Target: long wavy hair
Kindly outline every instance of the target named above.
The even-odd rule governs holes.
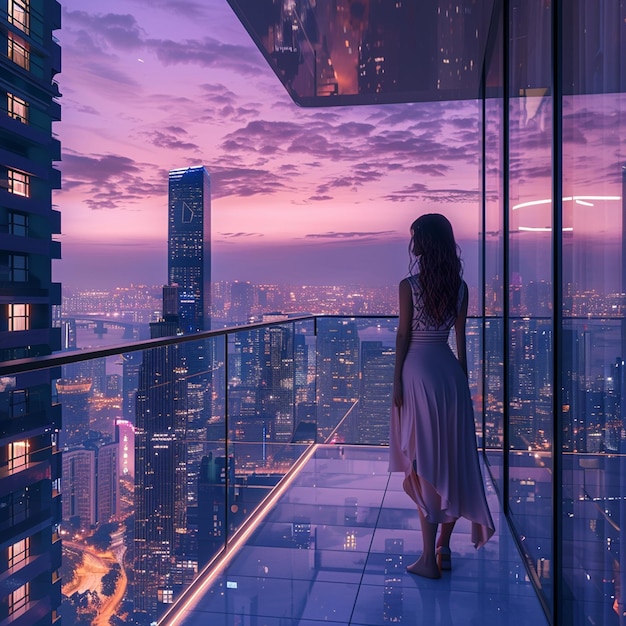
[[[421,216],[411,224],[412,235],[409,250],[411,260],[409,267],[410,274],[414,274],[417,266],[422,293],[423,304],[426,313],[436,324],[443,324],[457,316],[459,292],[462,280],[462,265],[459,248],[455,240],[452,227],[447,218],[440,214],[432,213]]]

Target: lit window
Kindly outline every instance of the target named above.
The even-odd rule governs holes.
[[[26,173],[15,170],[9,169],[8,174],[9,192],[19,196],[30,197],[30,176]]]
[[[169,604],[173,603],[173,590],[167,589],[159,589],[157,593],[158,601],[164,604]]]
[[[29,557],[30,547],[30,538],[26,538],[8,547],[8,568],[11,568],[23,562]]]
[[[18,613],[23,611],[30,600],[30,583],[27,583],[9,594],[8,606],[9,604],[9,615],[15,616]]]
[[[17,331],[29,330],[30,326],[30,304],[8,304],[8,330],[12,332]]]
[[[7,112],[10,117],[24,123],[28,123],[29,104],[26,101],[10,93],[7,93]]]
[[[9,212],[8,217],[9,234],[17,236],[28,236],[28,215],[20,213],[14,212]]]
[[[8,34],[8,50],[7,55],[14,63],[27,70],[30,70],[30,50],[26,47],[25,43],[23,43],[11,33]]]
[[[13,471],[18,470],[25,467],[28,463],[29,447],[29,442],[25,440],[8,443],[8,470]]]
[[[30,0],[8,0],[8,19],[10,23],[16,26],[26,33],[29,32],[30,11],[29,10]]]
[[[28,282],[29,277],[28,266],[28,256],[20,254],[9,254],[9,280],[12,282]]]

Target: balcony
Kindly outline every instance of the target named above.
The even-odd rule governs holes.
[[[99,610],[109,615],[131,615],[139,623],[207,623],[231,623],[234,618],[271,624],[296,623],[378,624],[387,621],[466,624],[473,619],[489,624],[547,623],[544,613],[550,566],[549,532],[540,511],[549,479],[546,453],[512,442],[511,494],[518,515],[526,514],[534,533],[522,538],[511,534],[497,494],[502,495],[502,421],[498,402],[480,392],[483,382],[483,323],[493,329],[494,321],[468,320],[468,359],[486,486],[498,533],[482,551],[474,551],[461,521],[453,543],[453,572],[436,581],[418,579],[403,571],[421,547],[417,515],[409,498],[401,491],[400,476],[387,474],[386,446],[396,318],[315,316],[159,339],[94,350],[69,352],[2,365],[0,372],[15,387],[34,370],[56,368],[52,400],[62,403],[63,423],[59,444],[64,450],[61,536],[64,544],[63,613],[69,621],[90,612],[90,599],[83,594],[77,564],[84,558],[109,572],[110,593]],[[572,566],[574,576],[592,573],[593,584],[581,585],[602,611],[610,611],[615,585],[594,586],[598,575],[607,579],[606,567]],[[598,557],[607,553],[600,538],[582,527],[592,519],[583,502],[576,510],[589,551]],[[605,461],[591,455],[584,462],[591,467]],[[545,558],[533,559],[536,548],[547,550]],[[588,477],[586,489],[591,501],[595,496]],[[110,376],[122,383],[108,390]]]

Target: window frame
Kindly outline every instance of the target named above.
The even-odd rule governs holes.
[[[26,582],[26,583],[9,594],[8,605],[8,612],[10,616],[14,616],[19,612],[23,612],[26,608],[30,601],[30,582]]]
[[[31,178],[28,173],[10,168],[8,168],[7,173],[9,192],[15,195],[28,198],[30,197],[30,188]]]
[[[15,211],[9,211],[8,216],[8,224],[9,234],[21,237],[27,237],[29,233],[29,215],[27,214]],[[23,221],[19,221],[21,217]]]
[[[8,0],[7,14],[8,14],[8,22],[15,26],[28,35],[30,32],[30,0]]]
[[[30,557],[30,537],[27,537],[11,545],[7,549],[7,560],[8,568],[10,569],[24,563]]]
[[[22,41],[16,36],[9,31],[7,41],[7,57],[17,65],[27,71],[30,71],[30,50],[27,43]]]
[[[27,101],[12,93],[7,92],[7,112],[8,116],[27,125],[29,121],[29,104]]]
[[[11,442],[7,445],[8,450],[8,467],[9,471],[18,471],[25,468],[29,464],[30,450],[30,444],[28,440],[21,440],[17,441]]]
[[[9,254],[8,264],[9,268],[9,282],[25,283],[29,282],[29,256],[25,254]]]
[[[9,332],[16,332],[30,330],[30,326],[31,308],[30,304],[24,303],[11,303],[7,305],[8,311],[7,319]]]

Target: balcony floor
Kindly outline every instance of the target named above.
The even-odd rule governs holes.
[[[496,525],[496,535],[478,552],[471,546],[469,521],[459,520],[452,543],[452,571],[433,581],[406,573],[405,566],[419,555],[421,540],[417,512],[401,486],[401,475],[387,473],[387,449],[374,447],[321,446],[247,540],[211,582],[198,580],[194,602],[185,604],[174,621],[178,624],[223,626],[309,626],[334,625],[375,626],[389,622],[430,625],[526,625],[541,626],[548,623],[528,577],[489,479],[486,483],[489,503]]]

